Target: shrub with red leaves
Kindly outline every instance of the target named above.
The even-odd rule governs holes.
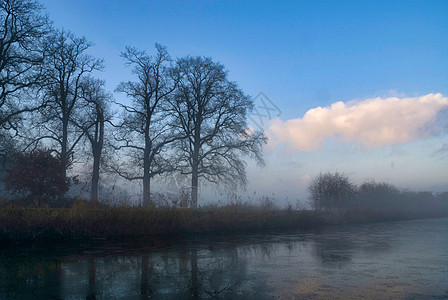
[[[65,166],[61,159],[53,155],[50,150],[36,150],[29,153],[23,153],[17,152],[12,154],[10,167],[6,169],[6,175],[4,179],[5,187],[9,190],[19,193],[27,199],[38,205],[42,203],[47,203],[58,195],[62,196],[69,189],[70,183],[70,179],[65,176]]]

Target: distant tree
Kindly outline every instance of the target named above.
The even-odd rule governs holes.
[[[437,194],[436,196],[437,202],[438,200],[440,210],[447,212],[448,212],[448,191]]]
[[[348,177],[342,174],[337,172],[333,173],[322,173],[313,180],[308,188],[308,189],[313,207],[318,210],[324,209],[325,210],[340,209],[349,207],[355,195],[355,186],[350,181]]]
[[[83,79],[85,77],[94,71],[102,68],[102,60],[95,58],[85,53],[92,45],[83,37],[79,38],[68,32],[63,31],[55,31],[45,39],[45,49],[44,74],[46,83],[43,89],[43,97],[45,101],[45,106],[41,111],[41,119],[39,124],[35,124],[40,130],[37,137],[29,145],[36,145],[40,140],[45,140],[52,145],[53,149],[58,155],[62,161],[64,166],[68,168],[73,161],[74,149],[85,133],[73,124],[78,114],[81,100],[80,96]],[[63,172],[65,178],[67,173],[67,168]]]
[[[124,110],[122,123],[117,126],[118,130],[116,136],[118,144],[117,148],[127,160],[120,159],[121,165],[115,167],[115,171],[126,180],[143,180],[143,207],[150,207],[150,194],[151,178],[173,170],[171,160],[167,155],[167,145],[181,137],[174,131],[172,116],[168,114],[169,99],[177,87],[177,79],[170,65],[171,59],[165,47],[156,44],[157,53],[153,56],[148,55],[145,51],[139,51],[134,48],[126,48],[122,55],[127,65],[133,67],[133,73],[137,76],[136,81],[122,82],[115,91],[123,93],[132,100],[131,106],[118,103]]]
[[[70,180],[65,175],[65,166],[63,161],[58,157],[53,155],[50,150],[36,150],[30,153],[17,152],[13,153],[10,166],[6,170],[6,174],[4,180],[6,189],[21,193],[26,198],[34,201],[39,205],[42,203],[47,203],[51,199],[66,192],[70,184]]]
[[[401,194],[398,188],[393,185],[383,182],[369,181],[361,184],[358,189],[357,197],[357,201],[356,205],[359,207],[371,209],[391,209],[397,206],[398,201],[402,199]]]
[[[436,197],[441,200],[446,202],[447,206],[448,204],[448,191],[443,192],[438,194],[437,195]]]
[[[41,82],[41,68],[43,60],[43,55],[41,45],[41,39],[49,32],[49,23],[47,18],[41,14],[42,7],[37,1],[29,0],[0,0],[0,129],[16,129],[22,113],[35,110],[41,105],[34,101],[34,97],[23,97],[22,93],[26,90],[38,86]]]
[[[383,194],[395,194],[399,193],[399,192],[398,188],[391,184],[384,182],[368,181],[361,184],[358,189],[360,194],[367,194],[372,193]]]
[[[176,96],[172,102],[178,128],[187,138],[179,141],[176,148],[178,160],[177,167],[181,174],[191,176],[191,199],[193,207],[197,207],[199,179],[205,179],[208,183],[219,184],[225,184],[233,187],[247,184],[244,156],[253,157],[260,165],[264,163],[262,157],[262,146],[267,141],[263,131],[252,131],[248,129],[247,118],[248,114],[253,108],[253,101],[239,89],[236,83],[229,81],[223,65],[212,61],[210,58],[198,57],[188,57],[177,60],[177,69],[181,78]]]
[[[77,117],[74,121],[76,125],[81,129],[90,145],[90,153],[93,159],[92,169],[90,199],[94,203],[98,202],[98,196],[100,173],[100,167],[103,157],[105,142],[105,130],[107,123],[111,121],[112,117],[110,106],[112,100],[112,96],[104,90],[104,81],[96,79],[90,78],[85,78],[81,85],[81,90],[80,97],[83,101],[80,111]]]

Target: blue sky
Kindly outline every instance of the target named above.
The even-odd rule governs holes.
[[[108,89],[113,90],[120,81],[131,79],[130,71],[124,67],[119,53],[128,45],[152,52],[156,42],[166,46],[173,58],[189,55],[209,56],[227,66],[230,79],[236,81],[247,94],[255,96],[262,91],[282,112],[275,124],[283,132],[292,132],[288,136],[272,130],[270,122],[264,129],[277,139],[277,144],[266,149],[267,167],[262,171],[250,166],[248,191],[256,190],[260,193],[274,193],[283,199],[306,198],[305,189],[310,180],[322,171],[342,171],[359,183],[367,179],[384,180],[404,188],[418,189],[448,190],[447,124],[448,68],[448,1],[281,1],[137,1],[105,0],[97,1],[41,0],[56,27],[63,27],[94,42],[91,53],[106,60],[106,69],[99,77],[106,79]],[[379,120],[392,118],[396,121],[383,124],[385,131],[396,123],[404,125],[394,129],[404,131],[394,143],[374,140],[378,132],[370,131],[363,120],[347,124],[322,136],[328,126],[334,127],[334,123],[316,123],[304,117],[316,116],[318,107],[323,107],[326,120],[369,115],[374,107]],[[304,135],[303,128],[320,138],[319,146],[312,149],[305,145],[294,144],[294,140]],[[415,113],[419,123],[412,128],[408,128],[403,118]],[[425,102],[421,97],[429,94],[441,94],[440,99],[435,96]],[[409,100],[395,103],[390,97]],[[352,132],[347,126],[357,127],[359,132]],[[331,106],[340,101],[345,107]],[[122,95],[116,95],[117,100],[124,100]]]

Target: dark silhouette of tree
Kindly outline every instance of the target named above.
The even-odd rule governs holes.
[[[150,207],[150,193],[151,179],[155,176],[173,170],[171,160],[167,155],[166,146],[181,137],[174,132],[173,125],[173,118],[168,112],[169,100],[176,88],[177,80],[170,64],[171,60],[165,47],[156,44],[157,52],[155,56],[150,56],[144,51],[139,51],[134,48],[126,48],[122,55],[127,65],[133,67],[133,72],[138,79],[133,82],[123,82],[117,87],[116,91],[123,93],[132,100],[132,105],[125,105],[118,103],[124,110],[122,123],[117,126],[117,140],[119,144],[116,148],[129,159],[118,166],[114,170],[121,176],[129,180],[143,180],[143,207]]]
[[[91,45],[84,37],[79,38],[68,32],[64,31],[55,31],[45,39],[45,51],[44,72],[46,83],[43,89],[43,95],[46,105],[41,111],[41,118],[39,126],[40,132],[30,145],[35,144],[42,140],[46,140],[51,143],[54,151],[58,154],[64,165],[68,168],[73,161],[74,149],[83,136],[84,132],[74,125],[74,120],[76,119],[81,101],[80,96],[83,80],[86,76],[94,71],[102,68],[102,60],[94,58],[86,53]],[[66,177],[67,168],[64,172],[64,177]]]
[[[308,188],[310,194],[310,198],[315,209],[325,209],[329,210],[347,208],[351,205],[352,200],[355,195],[356,189],[354,185],[350,181],[348,177],[342,174],[337,172],[333,173],[322,173],[314,179]]]
[[[357,198],[357,206],[364,208],[373,209],[392,209],[393,207],[401,198],[399,189],[393,185],[383,182],[369,181],[361,184],[358,189]]]
[[[64,193],[68,190],[71,181],[65,175],[65,168],[64,161],[58,157],[53,155],[51,150],[36,150],[29,153],[16,152],[12,155],[10,167],[6,169],[6,175],[4,179],[6,189],[20,193],[28,199],[34,201],[39,205],[43,202],[47,202],[52,198]]]
[[[240,184],[244,186],[247,182],[246,175],[246,163],[241,157],[249,156],[255,159],[258,163],[263,164],[262,153],[262,147],[267,139],[262,131],[255,132],[248,129],[247,116],[253,105],[253,101],[240,90],[236,83],[229,81],[224,66],[205,57],[189,57],[178,60],[177,69],[181,78],[176,96],[172,103],[178,129],[188,137],[180,141],[177,145],[178,162],[177,167],[181,174],[191,175],[191,195],[192,207],[197,208],[199,179],[205,179],[208,183],[228,185],[234,187]]]
[[[47,18],[41,14],[42,7],[37,1],[29,0],[0,0],[0,129],[12,129],[16,130],[22,113],[36,110],[41,105],[34,101],[33,97],[22,97],[25,90],[38,86],[41,81],[41,66],[43,59],[41,44],[41,39],[49,32],[49,24]]]
[[[105,128],[108,122],[110,122],[112,118],[110,107],[112,96],[104,90],[104,81],[91,78],[85,78],[81,85],[81,92],[80,96],[83,101],[81,108],[75,123],[84,133],[85,138],[88,140],[91,147],[91,155],[93,159],[90,198],[91,202],[96,203],[98,202],[98,195],[100,175],[100,167],[105,144]]]

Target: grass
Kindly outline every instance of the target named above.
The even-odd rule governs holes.
[[[287,230],[312,229],[327,225],[389,221],[411,219],[427,217],[439,217],[448,215],[440,213],[422,213],[386,212],[366,210],[358,210],[331,212],[320,212],[307,210],[277,209],[262,207],[247,207],[233,204],[228,206],[196,210],[180,208],[154,208],[146,209],[126,206],[118,207],[95,207],[84,201],[77,201],[69,208],[52,208],[48,207],[32,208],[14,205],[7,202],[0,203],[0,240],[44,240],[67,239],[88,239],[103,238],[108,239],[166,235],[199,234],[245,233]]]

